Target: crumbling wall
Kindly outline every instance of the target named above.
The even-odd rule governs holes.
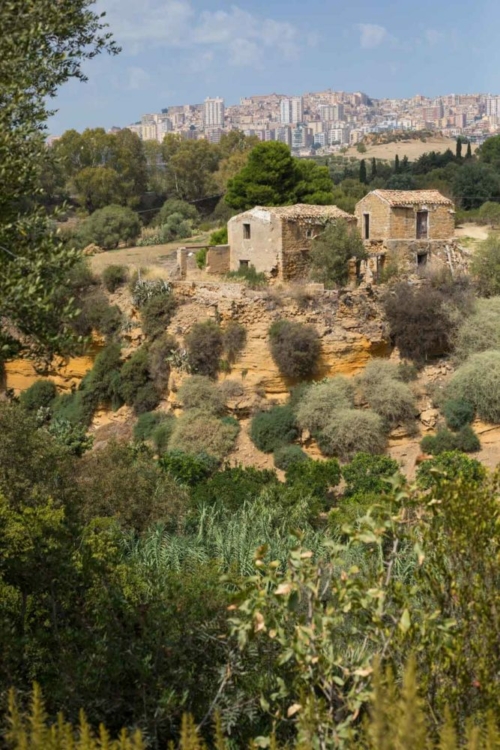
[[[213,274],[224,275],[230,271],[230,245],[220,245],[218,246],[212,246],[208,248],[206,259],[206,272],[209,274]]]
[[[279,256],[281,245],[281,222],[269,212],[264,209],[255,209],[235,216],[228,223],[228,243],[230,247],[230,271],[238,271],[241,264],[253,265],[258,272],[263,272],[270,275],[276,274],[279,264]],[[250,238],[246,239],[244,233],[244,224],[250,225]]]

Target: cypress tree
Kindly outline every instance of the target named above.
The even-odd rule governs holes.
[[[403,172],[408,172],[410,168],[409,164],[409,160],[407,156],[405,155],[402,160],[400,166],[400,171]]]
[[[462,140],[458,137],[456,144],[456,156],[457,160],[461,160],[462,156]]]
[[[371,180],[373,180],[376,178],[377,174],[377,166],[375,157],[372,158],[371,171]]]
[[[368,183],[367,182],[367,174],[366,163],[364,159],[362,159],[360,163],[359,176],[359,181],[364,184]]]
[[[400,172],[400,166],[399,157],[396,153],[395,160],[395,168],[394,172],[395,174],[399,174]]]
[[[467,158],[468,159],[472,157],[471,142],[470,144],[470,140],[467,145],[466,159]]]

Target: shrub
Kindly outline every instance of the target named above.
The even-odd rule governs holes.
[[[301,429],[309,431],[314,437],[328,424],[333,421],[338,411],[352,408],[354,401],[354,387],[352,381],[343,376],[337,376],[309,387],[300,401],[297,408],[297,422]]]
[[[500,204],[496,202],[491,201],[487,201],[480,207],[478,213],[479,219],[488,223],[497,228],[500,224]]]
[[[168,221],[172,215],[180,215],[182,219],[196,223],[199,218],[198,212],[194,205],[179,199],[171,198],[164,203],[155,219],[154,223],[158,226],[160,226],[168,222]]]
[[[219,386],[220,391],[225,402],[230,399],[236,398],[240,397],[244,395],[244,389],[241,383],[237,381],[228,379],[223,381]]]
[[[160,422],[154,429],[151,435],[151,439],[155,448],[157,453],[161,455],[167,451],[169,443],[175,427],[175,417],[172,415],[167,415],[165,419]]]
[[[190,410],[177,419],[176,424],[169,445],[170,450],[177,450],[195,455],[204,452],[220,461],[231,451],[239,431],[239,424],[224,422],[214,416],[198,410]]]
[[[472,422],[475,415],[475,411],[474,407],[470,402],[458,399],[449,399],[443,404],[442,411],[446,420],[447,426],[451,429],[458,430]]]
[[[34,383],[25,391],[20,396],[20,403],[27,411],[35,413],[42,407],[49,407],[51,403],[57,395],[57,389],[54,383],[49,380],[39,380]]]
[[[253,467],[239,467],[227,467],[223,470],[215,473],[208,481],[199,484],[193,494],[194,501],[199,504],[218,505],[231,510],[237,510],[247,501],[255,501],[264,488],[277,483],[276,473],[271,470],[259,470]]]
[[[238,280],[245,281],[250,289],[257,289],[268,284],[268,280],[266,274],[263,272],[257,272],[253,265],[249,265],[248,267],[242,268],[236,271],[232,271],[227,274],[227,278],[230,280]]]
[[[170,283],[164,280],[159,279],[153,280],[146,280],[141,278],[134,274],[130,282],[129,286],[132,297],[133,304],[140,308],[147,302],[154,297],[165,297],[172,293],[172,287]]]
[[[401,362],[398,366],[398,371],[397,378],[403,382],[408,383],[414,381],[418,378],[418,370],[415,365],[409,362]]]
[[[77,233],[78,241],[82,247],[94,243],[106,250],[117,248],[120,243],[133,244],[137,239],[141,230],[141,223],[138,215],[129,208],[116,205],[110,205],[96,211],[83,222]]]
[[[184,409],[195,409],[217,416],[222,416],[226,410],[226,406],[224,398],[218,386],[213,383],[209,378],[199,375],[194,375],[184,381],[179,390],[178,395]]]
[[[426,435],[421,441],[420,445],[423,452],[432,455],[438,455],[442,453],[456,450],[456,435],[446,428],[439,428],[435,435]]]
[[[343,286],[349,281],[349,263],[351,259],[363,260],[368,257],[362,240],[357,229],[349,226],[342,220],[328,225],[320,235],[313,241],[310,256],[311,265],[310,276],[313,281],[323,283],[327,288],[338,285]]]
[[[386,297],[384,303],[385,311],[390,327],[391,336],[395,344],[399,349],[401,356],[421,365],[431,357],[449,351],[453,337],[454,325],[446,297],[441,291],[427,286],[416,288],[407,283],[402,283],[393,288]]]
[[[500,295],[500,239],[495,235],[490,235],[487,239],[479,244],[474,253],[471,266],[471,271],[477,282],[479,292],[481,296],[489,297]]]
[[[320,339],[314,327],[284,320],[279,320],[271,325],[269,332],[271,354],[282,375],[289,378],[305,378],[312,375],[316,371],[321,351]]]
[[[93,447],[93,436],[87,436],[85,426],[72,424],[69,420],[58,417],[52,419],[47,428],[48,433],[60,444],[64,446],[71,454],[80,457]]]
[[[338,505],[330,511],[328,520],[330,529],[333,535],[343,534],[343,527],[356,527],[360,519],[366,516],[369,512],[372,519],[383,521],[387,516],[387,506],[394,502],[391,496],[379,491],[375,493],[364,493],[347,497],[341,499]]]
[[[207,249],[208,248],[201,248],[196,252],[195,257],[197,267],[201,270],[206,267]]]
[[[121,369],[121,394],[123,399],[127,405],[133,406],[139,390],[149,382],[149,376],[148,353],[147,349],[144,345],[134,353],[123,365]]]
[[[52,407],[53,418],[59,421],[68,423],[75,427],[81,426],[88,427],[92,420],[93,415],[97,405],[91,401],[84,401],[82,390],[69,394],[60,394],[54,401]]]
[[[134,412],[138,415],[153,410],[157,407],[161,399],[157,390],[152,382],[148,382],[139,389],[136,394],[133,403]]]
[[[159,464],[163,470],[185,485],[194,487],[200,483],[204,482],[216,471],[218,463],[216,459],[204,452],[197,455],[192,455],[181,451],[171,450],[160,458]]]
[[[214,231],[210,237],[210,245],[228,245],[228,231],[227,226],[226,226]]]
[[[298,435],[295,416],[291,408],[287,405],[283,406],[277,406],[265,412],[261,412],[255,415],[252,420],[250,430],[250,436],[252,441],[257,448],[265,453],[271,453],[278,448],[293,441]]]
[[[170,323],[175,312],[176,304],[174,297],[170,292],[162,294],[158,294],[150,298],[141,308],[141,319],[143,331],[148,338],[153,339],[157,338],[163,334]]]
[[[76,318],[72,322],[72,326],[78,335],[85,336],[89,336],[94,330],[107,337],[110,338],[119,332],[122,326],[123,318],[120,308],[115,305],[111,306],[108,301],[102,290],[98,289],[78,300],[77,304],[80,311]]]
[[[279,469],[286,471],[293,463],[308,461],[310,460],[305,452],[297,445],[286,445],[275,449],[273,457],[274,459],[274,465]]]
[[[326,456],[336,456],[342,460],[351,460],[359,452],[364,452],[372,454],[383,453],[386,444],[383,421],[379,415],[371,411],[365,410],[346,409],[338,411],[333,420],[322,429],[317,438],[320,449]]]
[[[426,460],[417,467],[416,478],[417,486],[421,489],[435,489],[444,483],[463,482],[467,484],[476,483],[482,483],[485,479],[487,475],[485,467],[476,459],[472,459],[460,452],[456,451],[447,451],[432,459]]]
[[[486,351],[474,355],[466,362],[460,366],[452,378],[446,390],[447,395],[449,399],[467,401],[472,405],[480,418],[487,422],[500,423],[500,351]]]
[[[229,362],[234,363],[238,358],[245,346],[247,337],[247,332],[245,327],[241,324],[235,321],[230,321],[223,332],[223,346]]]
[[[309,459],[306,461],[294,462],[287,467],[286,474],[286,481],[288,485],[299,486],[304,488],[314,496],[323,498],[330,488],[334,488],[339,484],[341,477],[341,472],[339,462],[335,459],[330,459],[323,461],[316,461]]]
[[[158,244],[162,244],[185,238],[190,237],[192,233],[191,221],[184,219],[181,213],[176,212],[171,214],[165,222],[159,226],[158,232],[156,238]]]
[[[397,366],[382,360],[374,360],[368,364],[365,370],[358,379],[364,397],[372,410],[381,416],[388,428],[398,424],[411,422],[415,416],[415,398],[410,388],[404,383],[396,379],[399,373]]]
[[[388,491],[389,487],[388,481],[399,472],[399,467],[396,461],[387,456],[375,456],[364,452],[356,454],[352,461],[347,465],[342,468],[342,475],[346,483],[346,487],[344,493],[345,497],[370,493],[383,493]]]
[[[159,412],[146,412],[141,414],[134,428],[134,439],[137,441],[152,441],[158,453],[162,453],[166,451],[171,436],[175,425],[175,416]]]
[[[463,361],[473,354],[492,349],[500,349],[500,297],[494,297],[487,299],[478,299],[475,304],[474,312],[463,321],[457,331],[454,343],[456,356],[459,361]]]
[[[188,356],[188,362],[193,372],[197,374],[204,375],[208,377],[215,378],[219,367],[219,363],[223,349],[223,335],[219,326],[212,321],[205,321],[194,325],[185,340]]]
[[[465,453],[473,453],[481,450],[481,444],[479,438],[470,425],[465,425],[458,433],[456,436],[456,449]]]
[[[151,343],[148,349],[148,364],[149,374],[159,393],[163,393],[167,389],[169,381],[171,368],[171,361],[178,349],[177,341],[170,334],[164,334]]]
[[[128,269],[122,265],[110,265],[104,269],[102,276],[102,280],[105,287],[111,294],[127,282],[128,276]]]

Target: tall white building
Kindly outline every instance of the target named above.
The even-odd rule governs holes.
[[[486,99],[486,112],[487,116],[500,116],[500,96],[491,96]]]
[[[303,101],[303,97],[294,97],[290,98],[282,99],[280,103],[280,120],[283,125],[288,125],[302,123],[304,118]]]
[[[224,116],[225,110],[224,99],[220,98],[207,98],[204,103],[203,118],[205,127],[212,128],[224,128]]]

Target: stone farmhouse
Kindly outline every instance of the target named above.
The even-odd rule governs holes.
[[[454,231],[454,206],[452,201],[444,196],[436,190],[424,190],[402,191],[380,189],[371,192],[357,203],[355,211],[359,230],[370,258],[368,265],[369,269],[378,276],[383,269],[388,257],[404,264],[410,271],[412,267],[422,267],[432,260],[446,260],[452,250]]]
[[[327,223],[340,220],[348,222],[352,226],[356,226],[356,218],[335,206],[325,206],[298,204],[289,206],[275,207],[256,207],[232,218],[228,223],[228,243],[230,247],[230,270],[235,271],[248,266],[254,266],[257,272],[263,272],[272,277],[285,281],[303,278],[307,273],[309,265],[309,255],[313,239],[319,234]]]

